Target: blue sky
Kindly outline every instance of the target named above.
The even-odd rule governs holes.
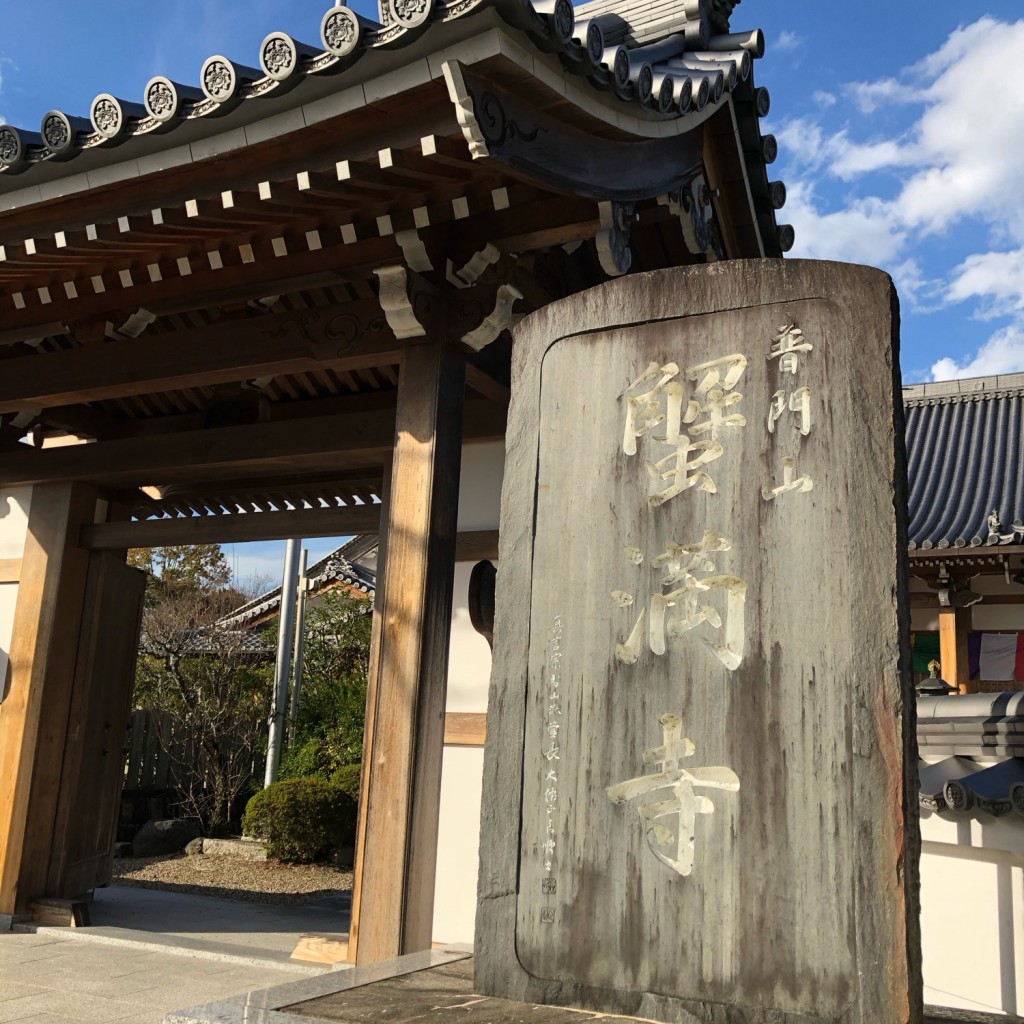
[[[1015,74],[1024,64],[1024,7],[1019,0],[981,0],[976,4],[863,0],[855,5],[819,0],[744,0],[733,15],[733,29],[764,28],[768,52],[755,69],[757,81],[772,91],[772,110],[765,127],[780,140],[780,157],[771,172],[788,184],[789,200],[779,219],[795,224],[798,240],[791,256],[845,260],[881,266],[896,279],[902,306],[902,368],[906,382],[1024,371],[1024,96]],[[52,107],[82,115],[100,91],[138,101],[148,78],[161,73],[184,83],[196,82],[203,59],[216,52],[253,65],[263,36],[278,29],[315,44],[327,0],[167,0],[157,5],[134,0],[34,0],[30,4],[6,0],[0,7],[0,118],[33,129]],[[238,546],[238,571],[279,574],[283,545]],[[312,559],[333,548],[333,540],[310,542]],[[354,9],[372,15],[376,4],[359,1]]]

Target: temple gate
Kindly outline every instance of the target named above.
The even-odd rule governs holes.
[[[504,438],[512,359],[508,328],[524,315],[613,278],[641,271],[743,258],[778,258],[792,243],[792,229],[775,223],[786,189],[767,175],[777,147],[758,127],[771,102],[751,72],[765,45],[760,31],[731,32],[732,3],[538,0],[386,0],[375,22],[338,5],[325,12],[315,46],[274,31],[251,66],[219,54],[204,62],[197,87],[154,77],[137,104],[100,92],[85,117],[49,110],[36,131],[0,125],[0,514],[0,636],[10,660],[0,718],[0,916],[24,913],[31,899],[90,887],[109,870],[87,830],[85,800],[110,801],[113,783],[81,740],[98,714],[115,737],[125,705],[102,709],[98,673],[128,686],[122,650],[137,627],[131,584],[109,586],[125,548],[154,545],[380,533],[383,570],[378,588],[351,952],[361,962],[430,947],[453,568],[497,554],[494,529],[457,530],[460,458]],[[111,644],[111,665],[97,666],[92,638],[100,627]],[[97,785],[74,795],[60,782],[93,771]],[[82,811],[61,825],[54,804]]]

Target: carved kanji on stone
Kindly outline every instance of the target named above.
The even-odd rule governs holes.
[[[682,762],[694,756],[695,747],[692,741],[683,736],[683,720],[672,712],[660,716],[663,733],[663,745],[643,752],[644,765],[660,768],[657,772],[644,775],[607,787],[606,792],[610,800],[617,805],[639,799],[638,812],[644,825],[647,844],[654,856],[682,877],[689,876],[694,865],[697,815],[712,815],[715,809],[711,800],[695,792],[697,788],[739,791],[740,780],[734,771],[724,766],[684,768]],[[664,799],[651,799],[658,791],[668,791]]]

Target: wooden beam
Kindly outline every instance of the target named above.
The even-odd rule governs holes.
[[[485,746],[487,713],[445,713],[445,725],[444,742],[446,746],[465,746],[480,747]]]
[[[473,391],[506,407],[510,403],[511,393],[510,388],[494,378],[484,370],[468,363],[466,372],[467,378],[467,384]]]
[[[307,469],[313,471],[380,467],[395,443],[395,416],[390,410],[189,431],[175,434],[125,438],[63,448],[37,450],[22,446],[26,451],[0,453],[0,484],[11,486],[73,480],[93,482],[112,487],[222,480],[227,473],[271,476]],[[468,443],[502,440],[507,412],[492,402],[481,400],[465,405],[465,437]]]
[[[87,550],[112,550],[179,545],[215,543],[222,544],[274,540],[291,537],[309,538],[372,535],[381,532],[382,504],[320,509],[210,516],[183,517],[83,525],[79,537],[79,546]],[[497,558],[498,531],[459,532],[456,539],[455,558],[461,563]],[[0,560],[0,583],[19,581],[20,560]]]
[[[398,362],[399,345],[382,318],[379,304],[374,299],[339,305],[232,320],[202,328],[107,342],[101,345],[20,357],[6,362],[0,384],[0,413],[28,408],[53,407],[321,369],[352,370]]]
[[[20,582],[22,570],[22,559],[0,559],[0,584],[16,583]]]
[[[941,608],[939,612],[940,640],[940,670],[942,678],[961,693],[971,693],[968,653],[968,633],[971,623],[970,609],[954,608]]]
[[[370,841],[368,836],[369,816],[366,810],[369,806],[371,773],[368,767],[373,763],[378,701],[380,690],[378,686],[370,684],[367,689],[361,776],[358,806],[348,957],[350,963],[355,964],[358,945],[359,924],[363,900],[363,885],[365,853]],[[380,678],[383,658],[383,643],[384,627],[383,612],[386,589],[390,499],[394,460],[392,455],[387,460],[381,493],[383,512],[378,544],[377,573],[372,621],[370,652],[367,677],[371,682]],[[379,840],[375,834],[374,845]]]
[[[378,590],[380,624],[379,649],[369,683],[374,707],[369,760],[364,756],[364,790],[360,808],[362,845],[356,868],[357,901],[353,906],[349,957],[365,964],[431,947],[449,637],[452,603],[465,372],[463,356],[440,342],[406,348],[402,361],[383,592]]]
[[[497,560],[499,533],[495,531],[460,532],[457,537],[456,558],[457,562],[477,562],[483,560]]]
[[[87,525],[82,528],[79,544],[84,548],[92,550],[117,550],[185,544],[232,543],[273,540],[292,537],[307,538],[373,534],[379,531],[380,505],[351,505],[343,508],[316,509],[231,515],[187,517]]]
[[[74,483],[37,488],[33,493],[10,654],[11,686],[0,710],[0,848],[0,914],[24,913],[33,898],[47,895],[45,891],[68,724],[88,565],[88,553],[76,547],[79,527],[95,518],[96,491]]]
[[[213,471],[215,478],[229,471],[269,463],[280,471],[294,471],[300,463],[330,464],[329,455],[358,452],[365,464],[378,464],[393,443],[394,417],[389,411],[375,413],[191,431],[157,437],[131,437],[66,448],[0,454],[0,480],[9,485],[76,479],[114,484],[162,484],[201,478],[201,470]]]

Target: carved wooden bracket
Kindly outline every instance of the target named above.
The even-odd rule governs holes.
[[[635,203],[601,202],[599,206],[602,228],[596,238],[597,250],[601,266],[610,277],[621,276],[628,272],[632,264],[632,255],[629,245],[631,228],[636,219]]]
[[[380,283],[379,301],[389,325],[398,340],[426,336],[427,330],[424,321],[428,321],[433,290],[423,279],[403,266],[390,266],[374,269]]]
[[[711,192],[705,177],[701,172],[679,189],[658,199],[660,204],[667,205],[672,213],[679,218],[685,243],[689,252],[695,255],[704,255],[710,260],[721,259],[716,232],[713,226],[714,211],[711,201]]]
[[[511,285],[501,285],[497,290],[494,309],[474,330],[463,335],[461,340],[476,351],[480,351],[495,340],[505,330],[512,325],[514,304],[524,297],[519,289]]]

